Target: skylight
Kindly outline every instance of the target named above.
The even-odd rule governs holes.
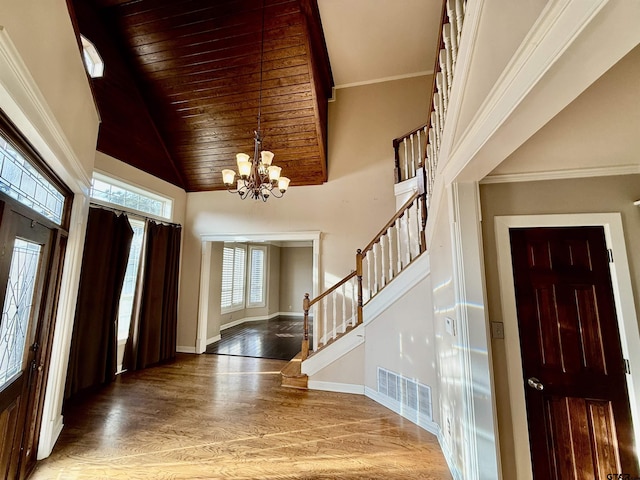
[[[104,63],[96,48],[92,42],[91,42],[85,37],[81,35],[81,39],[83,50],[83,58],[87,72],[93,78],[98,78],[103,76],[104,72]]]

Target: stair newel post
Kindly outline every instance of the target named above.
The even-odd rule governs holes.
[[[363,273],[362,258],[362,251],[358,248],[356,256],[356,266],[357,288],[357,325],[362,324],[363,320],[363,298],[362,277]]]
[[[399,142],[398,138],[393,140],[393,145],[395,156],[395,167],[394,169],[395,183],[400,183],[401,179],[401,169],[400,165],[399,146]]]
[[[309,327],[308,316],[310,305],[309,293],[305,293],[305,296],[303,300],[304,322],[304,329],[302,345],[302,352],[301,359],[304,360],[308,358],[309,352]]]

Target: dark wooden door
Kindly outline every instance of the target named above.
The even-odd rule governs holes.
[[[47,283],[51,272],[50,255],[53,230],[33,219],[25,208],[6,202],[2,206],[2,219],[0,225],[0,297],[2,315],[0,319],[0,478],[7,479],[24,478],[35,461],[35,445],[33,437],[34,430],[31,426],[38,415],[37,408],[42,391],[44,360],[41,353],[42,336],[47,329],[43,323],[50,323],[50,318],[43,314],[46,310]]]
[[[602,227],[514,229],[510,231],[518,319],[533,472],[535,480],[583,480],[606,479],[610,474],[627,473],[634,477],[638,475],[624,365],[619,336],[609,266],[609,258]]]

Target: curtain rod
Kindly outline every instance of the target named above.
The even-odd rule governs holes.
[[[154,222],[170,226],[178,227],[182,227],[182,225],[153,217],[147,216],[139,213],[126,210],[105,205],[91,201],[90,203],[90,207],[95,208],[99,208],[114,212],[114,213],[127,215],[127,217],[132,217],[145,220],[154,221]]]

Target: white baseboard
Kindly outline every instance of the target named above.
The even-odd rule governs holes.
[[[298,317],[303,318],[304,316],[304,312],[294,312],[288,311],[290,312],[278,312],[277,314],[278,316],[291,317]],[[310,320],[312,316],[313,315],[309,315]]]
[[[176,352],[181,353],[188,353],[193,354],[197,353],[195,347],[193,346],[177,346],[176,348]]]
[[[311,390],[318,390],[342,393],[355,394],[364,395],[364,386],[362,385],[341,383],[309,380],[308,383],[308,388]]]
[[[246,317],[239,319],[233,321],[220,326],[220,330],[224,330],[247,322],[261,321],[265,320],[269,320],[276,317],[281,313],[277,312],[272,314],[262,316]]]
[[[207,339],[206,342],[207,345],[217,342],[221,340],[221,335],[219,334],[215,336]]]
[[[462,474],[458,468],[455,464],[453,460],[453,456],[445,439],[442,430],[438,427],[437,439],[443,453],[443,455],[446,461],[451,474],[452,474],[454,480],[463,480]]]
[[[384,395],[379,394],[376,390],[365,386],[365,395],[380,404],[388,408],[394,412],[433,434],[437,436],[438,432],[440,428],[438,424],[427,417],[412,409],[408,408],[400,403]]]

